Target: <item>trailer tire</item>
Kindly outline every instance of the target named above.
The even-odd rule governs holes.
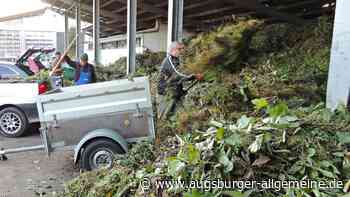
[[[28,119],[27,118],[23,112],[15,107],[8,107],[0,111],[0,133],[6,137],[13,138],[19,137],[22,136],[29,127]]]
[[[82,153],[81,160],[81,167],[86,170],[92,170],[99,169],[104,167],[109,168],[113,167],[113,162],[115,153],[116,154],[123,154],[125,153],[121,147],[118,143],[110,139],[106,139],[105,138],[101,139],[97,139],[93,140],[86,145]]]

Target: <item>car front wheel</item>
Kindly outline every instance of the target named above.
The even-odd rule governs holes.
[[[27,129],[29,124],[27,119],[24,113],[18,109],[14,107],[9,107],[0,111],[0,133],[5,136],[13,138],[22,136]]]

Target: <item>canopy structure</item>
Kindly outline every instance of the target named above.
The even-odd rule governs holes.
[[[269,20],[285,21],[293,23],[301,23],[303,19],[308,19],[316,17],[322,14],[335,11],[335,0],[243,0],[184,0],[183,11],[183,28],[187,30],[195,32],[202,31],[206,31],[212,27],[238,16],[246,16],[251,15],[265,18]],[[123,34],[127,32],[127,0],[100,0],[100,10],[101,36],[104,37],[119,34]],[[137,0],[137,30],[144,30],[154,27],[157,20],[166,22],[168,18],[168,0]],[[93,6],[94,8],[93,0],[42,0],[52,5],[58,12],[65,13],[74,18],[75,14],[75,7],[80,3],[81,15],[81,19],[92,23],[94,13]]]
[[[66,41],[67,43],[68,17],[75,17],[77,22],[77,35],[80,35],[80,19],[94,24],[87,30],[93,34],[94,46],[95,62],[99,63],[100,37],[107,37],[119,34],[127,34],[127,45],[128,49],[127,62],[127,73],[131,75],[135,70],[136,44],[136,32],[154,28],[161,22],[168,24],[167,34],[168,34],[167,44],[173,41],[181,40],[184,29],[190,32],[195,32],[208,31],[213,27],[234,19],[240,16],[251,16],[265,19],[273,22],[280,21],[297,24],[303,24],[305,20],[312,19],[324,14],[335,12],[337,6],[337,12],[335,20],[335,24],[340,24],[335,27],[334,43],[332,61],[329,78],[328,95],[327,103],[329,108],[334,108],[340,101],[345,102],[350,100],[348,83],[345,79],[350,79],[346,74],[341,81],[336,81],[338,73],[349,73],[334,66],[339,58],[337,52],[339,43],[349,43],[344,41],[343,34],[337,34],[337,32],[342,32],[348,28],[344,22],[344,18],[346,18],[350,5],[348,1],[342,0],[41,0],[47,3],[51,4],[52,8],[60,13],[65,14],[66,28]],[[343,92],[340,96],[336,90],[338,84],[342,84],[344,88]],[[77,39],[77,55],[79,55],[80,39]],[[341,41],[337,42],[338,37]]]
[[[288,23],[302,24],[305,19],[313,18],[328,12],[334,12],[337,0],[239,0],[41,0],[51,5],[53,9],[65,15],[66,33],[66,47],[68,44],[68,17],[72,17],[76,18],[77,35],[76,50],[77,59],[82,52],[81,42],[81,19],[94,24],[87,30],[93,34],[93,43],[95,63],[99,65],[100,59],[100,37],[107,37],[119,34],[127,34],[127,73],[133,73],[135,69],[136,45],[136,31],[151,29],[156,26],[161,22],[168,24],[167,37],[167,44],[182,39],[183,30],[190,32],[196,32],[205,31],[226,21],[231,20],[238,16],[249,16],[262,17],[268,20],[290,22]]]

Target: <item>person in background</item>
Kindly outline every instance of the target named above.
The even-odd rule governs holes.
[[[174,42],[169,45],[168,51],[168,55],[163,61],[161,65],[158,81],[158,118],[163,120],[167,118],[172,115],[175,110],[177,105],[181,99],[186,93],[183,88],[183,84],[185,81],[189,81],[197,79],[198,80],[202,80],[204,75],[200,74],[192,75],[187,75],[182,73],[178,71],[179,64],[179,57],[181,53],[184,48],[183,44],[179,42]]]
[[[81,55],[80,60],[79,62],[72,61],[68,56],[65,56],[65,60],[67,64],[68,64],[72,67],[75,68],[75,75],[74,79],[75,85],[83,85],[96,82],[96,75],[94,66],[92,64],[88,63],[88,55],[85,53]]]
[[[61,52],[57,51],[55,54],[55,56],[53,62],[52,61],[51,67],[55,66],[60,59],[62,55]],[[53,72],[53,76],[61,76],[63,73],[63,68],[62,70],[61,65],[59,65],[57,69]]]
[[[63,87],[63,68],[62,70],[61,65],[59,65],[56,70],[54,70],[50,78],[51,78],[51,83],[54,89],[58,88]],[[53,68],[57,63],[60,59],[62,55],[61,52],[57,51],[55,54],[54,60],[53,61],[51,65],[51,68]]]

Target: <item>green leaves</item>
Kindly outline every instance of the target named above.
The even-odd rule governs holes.
[[[179,160],[175,157],[170,157],[172,158],[168,158],[168,171],[169,175],[174,176],[172,177],[176,177],[186,166],[187,165],[183,162]]]
[[[238,129],[244,129],[248,127],[252,120],[252,118],[249,118],[245,115],[244,115],[237,121],[237,125]]]
[[[227,178],[238,180],[246,177],[257,180],[273,178],[283,180],[289,179],[300,180],[304,178],[319,180],[333,180],[332,176],[338,176],[338,180],[347,180],[350,172],[350,157],[345,156],[348,141],[347,132],[349,123],[344,113],[334,113],[325,110],[323,105],[315,109],[305,110],[298,114],[294,109],[289,110],[286,104],[268,104],[275,96],[285,99],[289,106],[298,106],[321,101],[322,97],[319,93],[324,92],[325,78],[318,68],[321,62],[325,72],[328,65],[329,47],[324,46],[331,36],[317,36],[313,36],[319,29],[300,31],[291,34],[290,39],[285,39],[295,28],[286,24],[278,24],[271,31],[267,31],[261,42],[267,50],[257,57],[251,56],[245,61],[249,64],[243,69],[237,67],[233,61],[227,62],[219,54],[223,54],[230,59],[245,59],[233,44],[239,46],[242,39],[248,42],[239,25],[234,25],[230,28],[222,28],[209,36],[201,36],[190,43],[189,52],[190,58],[183,58],[187,64],[183,65],[193,71],[205,73],[205,77],[209,82],[198,84],[186,98],[184,112],[191,112],[188,117],[173,122],[157,122],[166,125],[158,129],[160,144],[155,153],[157,159],[150,163],[159,173],[155,173],[153,169],[146,167],[143,159],[137,159],[130,165],[124,165],[127,183],[118,185],[120,181],[102,182],[108,188],[122,188],[129,183],[132,177],[150,177],[154,180],[165,178],[175,180],[179,178],[197,180],[211,180]],[[228,192],[212,189],[210,194],[188,188],[175,192],[151,190],[149,194],[138,194],[148,196],[155,196],[159,194],[165,196],[206,197],[226,196],[247,197],[246,193],[235,191]],[[321,191],[307,189],[290,191],[285,197],[324,196]],[[266,190],[262,193],[255,191],[250,196],[284,196],[286,190],[276,191]],[[171,141],[173,133],[167,132],[168,128],[180,130],[190,137]],[[255,112],[242,101],[242,95],[247,99],[258,96],[269,97],[269,99],[260,98],[252,101],[255,107]],[[95,181],[82,181],[83,189],[88,193]],[[115,78],[117,67],[109,67],[106,71],[113,71],[105,77]],[[204,123],[210,116],[217,120],[227,120],[222,122],[212,122],[208,126]],[[231,67],[234,72],[223,72],[216,67]],[[319,58],[319,48],[328,48]],[[132,197],[137,188],[132,188],[128,191]],[[341,195],[338,191],[331,190],[328,194]],[[305,43],[303,37],[324,39],[312,39]],[[271,42],[277,46],[271,51]],[[142,169],[136,171],[131,165]],[[168,159],[164,163],[164,158],[176,155]],[[321,109],[325,113],[314,112]],[[116,170],[121,170],[120,166],[115,166]],[[150,81],[155,80],[153,73]],[[212,125],[212,130],[205,130]],[[141,154],[147,151],[140,149]],[[103,196],[105,192],[97,192]],[[307,46],[313,43],[313,48]],[[140,67],[145,72],[149,71]],[[228,53],[223,49],[229,49]],[[183,127],[179,123],[185,123]],[[335,157],[332,153],[337,153]]]
[[[259,110],[267,108],[269,105],[268,101],[266,99],[262,98],[260,99],[255,99],[251,102],[254,104],[254,108],[257,110]]]
[[[241,142],[241,139],[239,134],[235,133],[232,134],[232,135],[227,138],[224,139],[224,143],[225,143],[232,146],[240,146]]]
[[[195,191],[187,192],[186,193],[185,192],[184,197],[203,197],[203,194],[199,193],[197,190],[193,190]]]
[[[306,172],[308,176],[313,179],[317,179],[321,177],[319,176],[324,176],[325,178],[336,179],[340,173],[336,166],[331,161],[327,160],[320,160],[322,161],[317,160],[317,152],[315,148],[308,148],[305,156],[298,158],[301,160],[299,160],[292,165],[288,172],[291,174],[299,174],[304,176]]]
[[[211,121],[211,128],[204,134],[197,137],[198,141],[198,153],[186,144],[182,150],[189,152],[194,152],[191,154],[187,153],[182,155],[193,155],[181,157],[180,161],[184,162],[186,166],[192,166],[186,169],[190,172],[196,172],[199,178],[198,172],[204,169],[210,169],[208,173],[203,173],[202,177],[219,174],[218,177],[234,176],[241,173],[244,178],[249,173],[249,177],[263,172],[259,171],[266,168],[266,176],[275,176],[275,174],[269,170],[270,165],[275,166],[286,172],[279,172],[278,175],[292,179],[299,179],[306,177],[317,180],[321,179],[328,180],[339,178],[341,175],[335,162],[324,158],[325,148],[320,140],[327,139],[323,137],[319,139],[320,132],[308,132],[301,123],[302,119],[294,115],[296,113],[288,111],[288,106],[283,103],[272,106],[266,105],[263,99],[254,101],[259,107],[268,109],[268,118],[256,117],[249,117],[243,114],[235,123],[229,122],[225,122]],[[293,144],[289,144],[289,139],[294,135],[299,141]],[[303,195],[313,195],[313,190],[304,192]],[[336,154],[340,157],[337,161],[343,160],[344,154]],[[196,158],[203,159],[207,163],[197,162]],[[348,139],[341,134],[337,134],[338,138]],[[208,151],[203,147],[210,145],[211,149]],[[234,193],[238,197],[244,193]],[[323,195],[323,191],[319,191],[319,195]],[[338,148],[337,153],[342,151]],[[195,162],[189,162],[190,159]]]
[[[257,138],[255,140],[248,148],[251,153],[255,153],[260,150],[263,143],[264,138],[264,134],[262,134],[255,137]]]
[[[221,163],[224,167],[224,172],[227,173],[233,170],[233,162],[229,159],[228,155],[230,154],[228,153],[226,153],[222,148],[221,151],[219,153],[218,159],[219,163]]]
[[[218,128],[216,133],[216,137],[217,141],[222,141],[220,140],[224,139],[225,131],[225,129],[221,127],[222,128]]]
[[[191,144],[185,144],[181,149],[178,155],[178,158],[185,162],[186,162],[191,165],[193,165],[197,164],[200,160],[200,152],[196,147],[195,145]]]
[[[195,164],[199,162],[200,160],[200,153],[194,145],[190,144],[188,145],[187,146],[187,161],[191,164]]]
[[[316,154],[316,150],[314,148],[310,148],[308,149],[308,153],[307,157],[311,158],[312,157]]]
[[[337,132],[336,135],[338,139],[338,141],[342,144],[350,144],[350,132]]]
[[[215,195],[209,192],[205,192],[203,193],[199,192],[195,189],[192,189],[191,191],[184,193],[184,197],[218,197],[218,195]]]
[[[330,110],[326,109],[327,110],[322,110],[321,115],[321,119],[325,122],[330,122],[332,118],[333,114]]]
[[[303,171],[304,165],[303,161],[298,160],[300,161],[295,162],[289,170],[288,172],[291,174],[297,174],[295,173],[301,172],[301,174],[303,174],[302,169]]]
[[[209,125],[216,127],[218,127],[219,128],[224,126],[224,124],[220,122],[212,120],[212,121],[209,122]]]
[[[288,111],[288,107],[287,104],[284,103],[280,103],[275,106],[268,108],[268,113],[271,117],[276,118],[280,116],[282,116],[287,115]]]
[[[223,194],[223,195],[231,197],[249,197],[251,195],[252,191],[247,191],[243,193],[244,192],[236,191],[225,191],[221,193]]]
[[[167,159],[168,172],[171,176],[175,177],[179,175],[188,165],[197,165],[201,159],[200,156],[200,152],[196,147],[195,145],[191,144],[183,144],[183,146],[177,156],[178,157],[171,157]]]
[[[324,176],[330,178],[336,178],[336,177],[332,172],[321,169],[316,169]]]

